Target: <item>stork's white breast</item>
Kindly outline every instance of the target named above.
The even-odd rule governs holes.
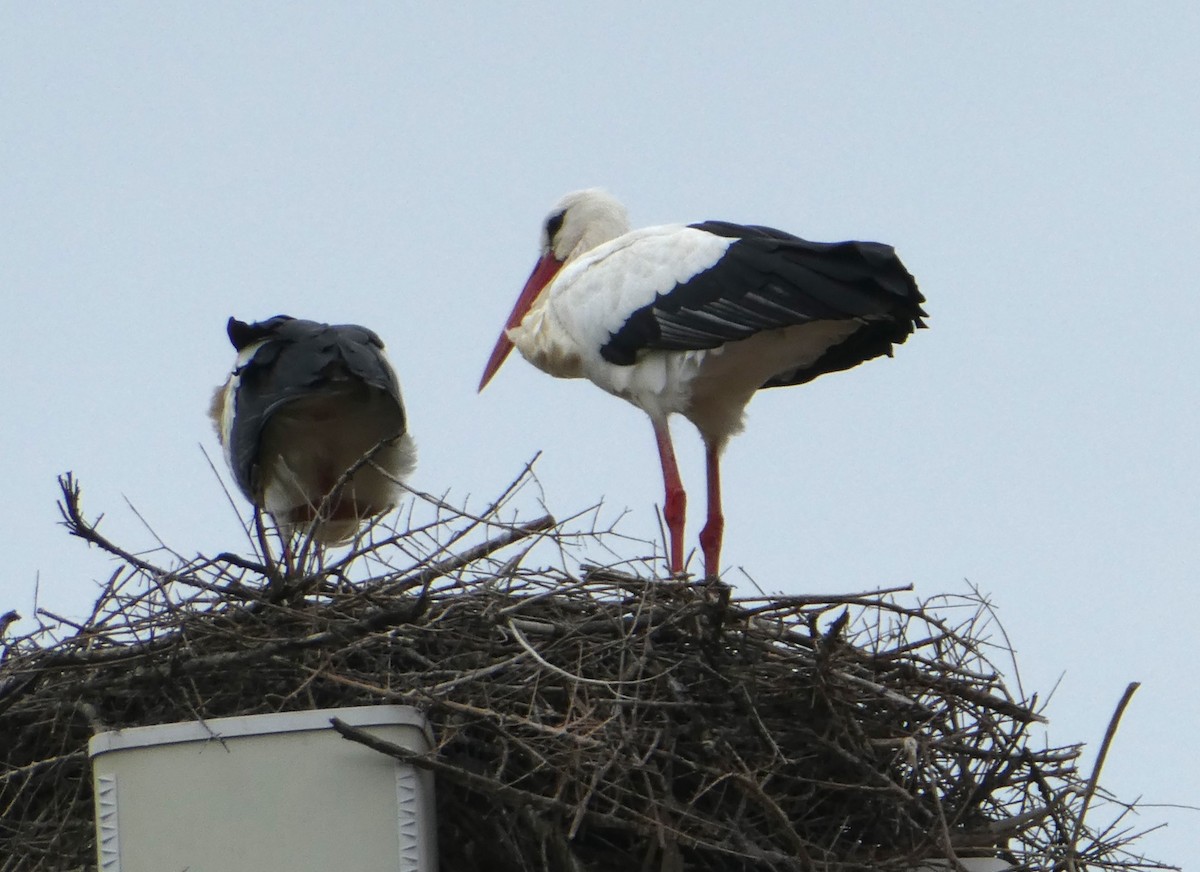
[[[687,401],[687,385],[708,353],[704,350],[677,352],[646,351],[633,366],[617,366],[603,359],[600,350],[633,313],[718,263],[734,240],[680,225],[666,225],[634,231],[593,249],[562,269],[520,324],[509,331],[509,337],[527,360],[553,376],[568,378],[586,377],[603,389],[629,400],[652,413],[682,411]]]

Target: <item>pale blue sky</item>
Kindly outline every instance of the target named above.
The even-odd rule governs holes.
[[[769,591],[848,591],[912,581],[921,595],[966,591],[966,579],[991,595],[1017,650],[1024,687],[1046,694],[1062,677],[1049,708],[1052,743],[1097,742],[1127,681],[1142,680],[1102,780],[1123,799],[1198,804],[1200,765],[1191,734],[1200,712],[1192,611],[1200,570],[1200,497],[1196,261],[1200,167],[1200,11],[1194,3],[963,4],[300,4],[0,3],[0,288],[8,333],[0,455],[8,497],[0,507],[0,607],[30,612],[37,578],[43,606],[77,615],[112,567],[57,527],[55,475],[73,469],[110,537],[139,548],[154,544],[123,498],[183,553],[241,548],[240,528],[198,446],[218,455],[204,409],[231,361],[223,320],[278,314],[366,324],[382,335],[401,376],[420,456],[416,487],[486,502],[534,455],[548,508],[566,516],[599,500],[630,537],[655,538],[661,483],[650,429],[641,413],[581,382],[555,382],[514,357],[481,397],[473,392],[489,350],[534,259],[545,210],[568,189],[602,185],[626,202],[635,225],[714,218],[771,224],[813,239],[869,238],[895,244],[929,300],[930,325],[888,360],[759,397],[725,457],[726,576],[750,592],[743,570]],[[1143,843],[1149,854],[1185,866],[1198,859],[1198,812],[1148,810],[1138,824],[1171,823]],[[695,435],[682,420],[674,428],[692,503],[691,545],[702,521],[702,461]]]

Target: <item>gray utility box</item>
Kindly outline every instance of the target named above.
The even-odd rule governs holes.
[[[97,734],[90,743],[96,801],[98,857],[103,872],[436,872],[436,836],[432,774],[341,737],[329,724],[332,717],[419,754],[433,747],[431,731],[422,714],[412,707],[387,705],[236,717],[134,728]]]

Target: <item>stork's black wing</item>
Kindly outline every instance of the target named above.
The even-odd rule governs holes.
[[[262,343],[234,374],[237,380],[230,452],[239,485],[248,493],[253,493],[254,468],[263,431],[272,415],[292,401],[355,381],[383,392],[394,399],[398,417],[397,432],[403,432],[406,424],[398,381],[384,354],[384,343],[372,330],[356,325],[332,325],[280,315],[251,325],[231,318],[226,326],[231,342],[240,351],[257,342]]]
[[[891,247],[880,243],[855,241],[831,243],[811,242],[773,228],[708,221],[690,227],[733,240],[719,261],[633,313],[600,351],[605,359],[617,365],[631,365],[643,349],[681,350],[713,348],[763,331],[827,320],[856,320],[861,326],[852,335],[822,350],[811,365],[772,378],[764,387],[803,383],[827,372],[845,369],[887,353],[922,324],[924,296]]]

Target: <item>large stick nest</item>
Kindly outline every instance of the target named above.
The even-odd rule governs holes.
[[[0,620],[0,871],[96,868],[88,739],[97,730],[228,716],[379,703],[408,703],[425,710],[438,739],[434,754],[414,761],[436,773],[442,870],[842,870],[912,868],[925,858],[992,855],[1032,869],[1160,868],[1128,853],[1134,834],[1121,822],[1131,808],[1106,798],[1112,822],[1097,828],[1083,823],[1096,785],[1076,772],[1081,746],[1036,747],[1028,728],[1040,720],[1034,700],[1013,697],[990,658],[1010,654],[986,602],[974,595],[906,605],[896,590],[843,596],[735,597],[727,586],[636,576],[629,568],[529,568],[530,553],[563,555],[579,537],[610,542],[612,531],[573,533],[547,517],[525,524],[501,521],[503,500],[474,516],[432,500],[432,521],[376,528],[355,547],[335,555],[295,545],[286,560],[276,559],[260,526],[253,559],[227,554],[158,566],[109,542],[82,513],[77,485],[67,476],[61,505],[68,530],[116,556],[118,564],[87,619],[73,623],[41,611],[37,631],[4,641]],[[352,741],[371,738],[345,727]]]

